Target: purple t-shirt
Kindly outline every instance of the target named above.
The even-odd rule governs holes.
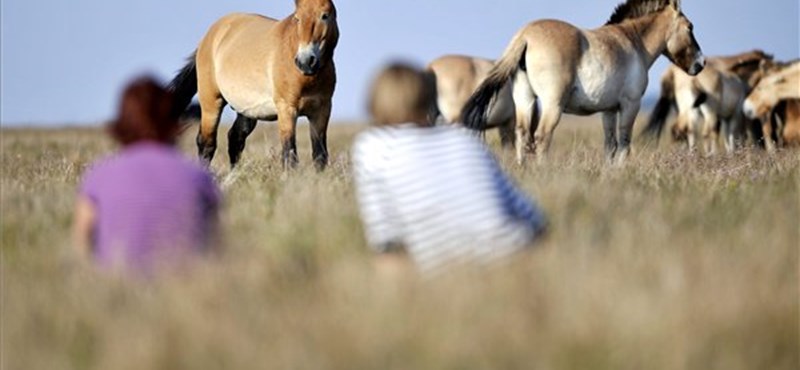
[[[202,166],[187,159],[173,147],[146,141],[129,146],[116,155],[93,166],[85,175],[79,192],[95,205],[96,221],[94,237],[94,255],[97,262],[105,266],[114,265],[148,271],[162,262],[203,251],[207,248],[220,200],[219,190],[211,176]]]

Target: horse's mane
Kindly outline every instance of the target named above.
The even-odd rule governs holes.
[[[659,12],[671,4],[671,0],[627,0],[627,1],[618,5],[612,15],[606,23],[606,25],[619,24],[626,20],[638,18]]]
[[[784,62],[780,62],[776,63],[776,66],[781,70],[795,65],[800,64],[800,58],[796,58],[796,59],[789,60]]]
[[[758,61],[766,59],[767,60],[773,60],[774,56],[759,49],[754,49],[754,50],[729,57],[735,59],[737,64],[745,63],[753,61]]]
[[[751,51],[729,56],[722,56],[714,58],[709,58],[707,61],[711,63],[717,64],[724,69],[733,70],[740,67],[749,66],[758,66],[763,61],[773,61],[774,56],[759,49],[755,49]]]
[[[796,59],[785,61],[773,61],[771,65],[767,66],[767,73],[770,74],[780,72],[786,69],[794,66],[800,64],[800,58]]]

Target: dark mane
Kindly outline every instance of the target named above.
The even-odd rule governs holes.
[[[795,58],[797,59],[794,59],[782,62],[778,62],[777,64],[781,70],[785,68],[790,67],[799,63],[800,63],[800,58]]]
[[[670,0],[627,0],[627,1],[618,5],[612,15],[606,23],[606,25],[619,24],[626,20],[638,18],[658,12],[670,5]]]

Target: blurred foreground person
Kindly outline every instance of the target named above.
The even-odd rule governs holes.
[[[74,223],[75,244],[83,255],[88,256],[101,266],[135,271],[150,274],[156,268],[172,266],[211,248],[215,237],[220,194],[215,182],[202,166],[187,159],[175,148],[175,141],[180,129],[177,116],[173,111],[173,95],[151,78],[140,78],[128,85],[122,95],[118,116],[108,127],[110,135],[123,147],[118,153],[92,166],[83,178],[76,204]]]
[[[464,129],[447,126],[434,127],[431,123],[430,112],[436,98],[435,78],[431,75],[409,66],[395,64],[383,70],[373,82],[368,109],[375,127],[360,134],[354,143],[353,157],[358,199],[368,244],[384,256],[407,253],[418,268],[424,271],[436,270],[446,265],[468,262],[490,262],[517,252],[528,246],[545,231],[546,221],[543,214],[530,199],[515,187],[480,141]]]

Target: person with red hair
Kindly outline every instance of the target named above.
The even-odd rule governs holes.
[[[218,187],[204,166],[185,158],[174,146],[180,130],[173,94],[150,77],[141,77],[132,82],[123,90],[117,118],[108,125],[109,134],[122,147],[118,153],[92,166],[82,179],[75,208],[74,227],[74,241],[80,253],[92,259],[101,266],[135,270],[150,273],[157,267],[187,260],[187,256],[196,255],[213,248],[220,197]]]

